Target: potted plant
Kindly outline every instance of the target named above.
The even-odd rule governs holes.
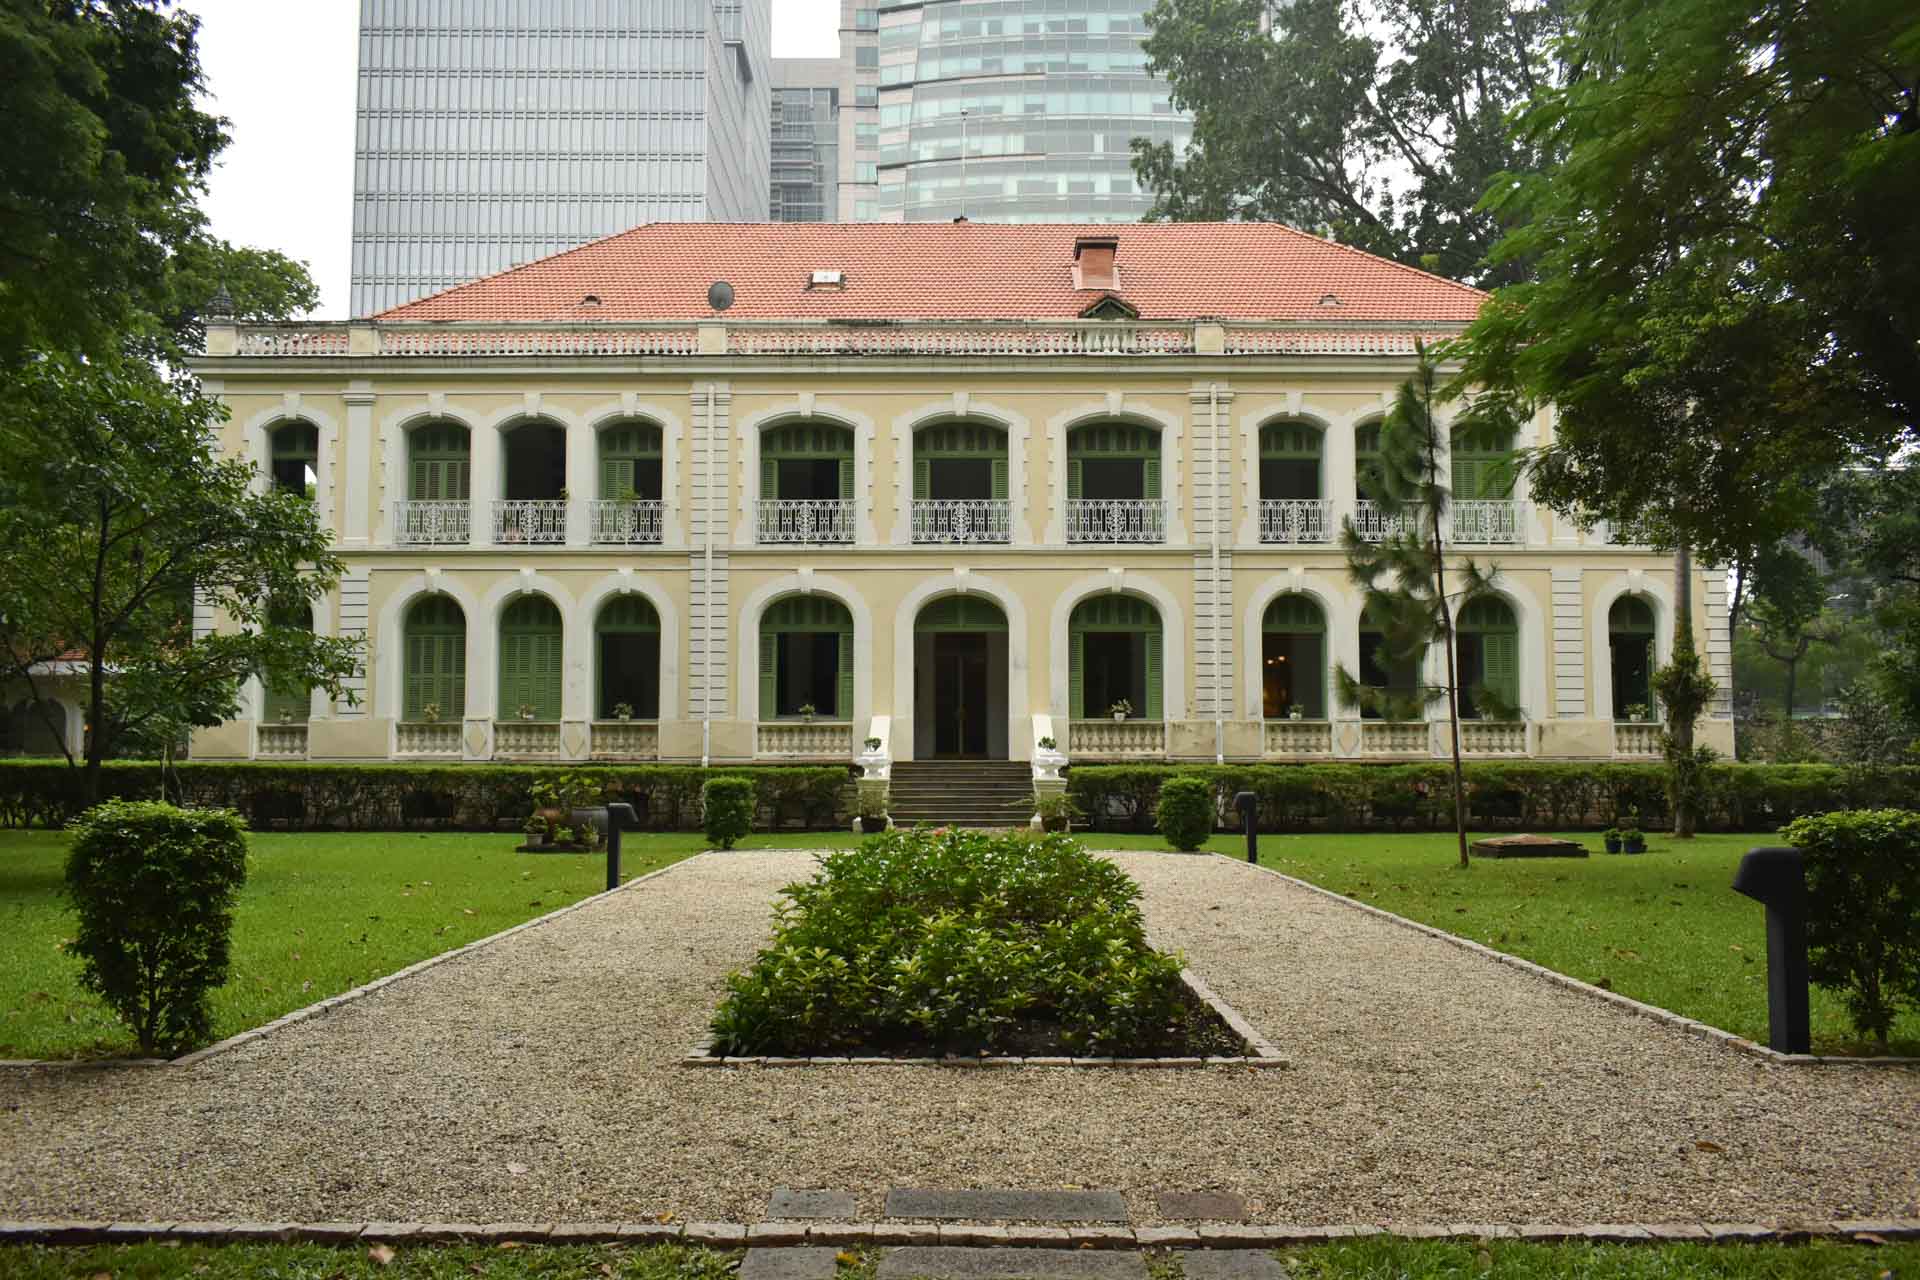
[[[1042,751],[1053,752],[1058,750],[1058,745],[1056,740],[1050,736],[1044,736],[1037,740],[1036,746]]]
[[[878,737],[869,737],[864,740],[863,744],[867,752],[878,752],[882,745],[882,740]]]
[[[1302,709],[1297,705],[1290,707],[1288,718],[1292,721],[1299,721],[1303,719],[1303,714]]]
[[[427,723],[439,723],[441,716],[441,709],[438,703],[430,702],[422,707],[422,718]]]
[[[1130,701],[1123,698],[1115,701],[1108,708],[1115,722],[1123,722],[1134,711]]]
[[[1608,828],[1603,834],[1603,841],[1606,852],[1610,854],[1617,854],[1621,852],[1623,843],[1621,830],[1617,828]]]
[[[1620,835],[1624,853],[1630,854],[1645,853],[1646,847],[1643,833],[1638,827],[1636,823],[1631,822],[1620,830]]]
[[[797,710],[804,723],[813,723],[817,710],[816,706],[809,702],[800,705]]]
[[[524,721],[532,721],[535,717],[537,708],[532,704],[528,703],[524,703],[519,706],[518,711],[519,718]]]
[[[1035,816],[1043,830],[1051,832],[1069,832],[1075,820],[1084,816],[1068,795],[1060,792],[1052,792],[1035,796]]]
[[[290,725],[293,721],[293,713],[291,709],[287,708],[281,708],[278,713],[279,723],[283,725]]]
[[[552,843],[563,846],[573,845],[575,838],[575,833],[572,827],[564,826],[558,826],[552,830],[551,835]]]
[[[528,817],[523,827],[527,837],[528,845],[537,847],[544,846],[547,842],[549,834],[549,826],[546,818],[537,813]]]
[[[1625,708],[1626,719],[1631,722],[1642,723],[1651,721],[1652,717],[1651,710],[1647,703],[1634,703]]]
[[[613,707],[613,713],[616,720],[623,722],[629,721],[633,718],[634,710],[631,704],[626,702],[616,702]]]

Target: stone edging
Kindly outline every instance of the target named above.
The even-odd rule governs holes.
[[[1584,982],[1558,971],[1366,903],[1257,863],[1252,868],[1312,893],[1545,980],[1557,986],[1605,1001],[1616,1007],[1760,1059],[1778,1064],[1871,1067],[1920,1067],[1920,1057],[1848,1057],[1783,1053],[1703,1022]],[[1214,855],[1236,865],[1247,865],[1240,859],[1218,853]]]
[[[258,1027],[251,1028],[186,1055],[172,1059],[5,1060],[0,1058],[0,1068],[31,1068],[61,1070],[104,1070],[131,1067],[190,1067],[273,1032],[320,1015],[371,994],[387,986],[506,939],[527,930],[542,926],[713,853],[705,850],[628,881],[611,890],[603,890],[548,913],[433,956],[339,994],[292,1011]]]
[[[1234,1224],[1129,1228],[1108,1226],[971,1226],[879,1222],[643,1223],[489,1223],[320,1222],[316,1223],[214,1221],[204,1222],[0,1221],[0,1245],[91,1245],[156,1240],[215,1245],[268,1242],[346,1245],[374,1242],[405,1244],[591,1243],[680,1244],[720,1248],[820,1246],[841,1248],[920,1245],[993,1246],[1074,1249],[1262,1249],[1293,1245],[1314,1245],[1365,1237],[1435,1240],[1512,1240],[1541,1243],[1569,1241],[1600,1243],[1797,1243],[1818,1239],[1873,1243],[1920,1239],[1920,1218],[1815,1220],[1786,1227],[1752,1223],[1430,1224],[1395,1222],[1327,1226]]]

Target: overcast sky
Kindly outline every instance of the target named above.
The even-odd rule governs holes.
[[[358,0],[182,0],[182,6],[201,17],[200,50],[213,110],[230,119],[233,142],[221,156],[206,205],[216,235],[239,244],[275,249],[307,264],[322,292],[319,318],[346,318],[351,225]],[[775,56],[836,56],[838,0],[772,0]]]

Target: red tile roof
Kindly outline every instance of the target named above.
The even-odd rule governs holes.
[[[1078,225],[963,223],[835,224],[653,223],[386,311],[381,320],[506,322],[695,320],[715,317],[705,301],[710,284],[725,279],[736,292],[728,319],[1073,319],[1100,291],[1073,289],[1074,242],[1080,236],[1117,236],[1118,294],[1147,320],[1394,321],[1463,322],[1473,317],[1486,296],[1470,287],[1272,223],[1185,223]],[[844,288],[807,288],[812,271],[844,271]]]

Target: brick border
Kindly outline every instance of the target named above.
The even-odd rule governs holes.
[[[286,1027],[302,1022],[363,998],[383,988],[523,932],[547,924],[640,885],[714,853],[710,848],[632,879],[611,890],[600,891],[558,909],[430,957],[339,994],[292,1011],[273,1020],[174,1059],[122,1058],[72,1060],[0,1060],[0,1068],[28,1068],[66,1071],[107,1070],[131,1067],[190,1067]]]
[[[1073,1249],[1260,1249],[1374,1237],[1431,1240],[1516,1240],[1525,1242],[1787,1244],[1817,1239],[1869,1243],[1920,1239],[1920,1218],[1814,1220],[1789,1226],[1745,1223],[1430,1224],[1398,1221],[1321,1226],[1232,1224],[1194,1227],[1028,1226],[930,1225],[879,1221],[836,1223],[508,1223],[160,1221],[0,1221],[0,1246],[34,1244],[75,1246],[161,1240],[220,1245],[267,1242],[351,1245],[367,1242],[408,1244],[651,1244],[676,1243],[719,1248],[823,1246],[841,1248],[932,1244]]]
[[[1251,868],[1314,894],[1539,978],[1559,987],[1597,999],[1675,1029],[1770,1062],[1786,1065],[1805,1065],[1908,1068],[1920,1067],[1920,1057],[1844,1057],[1808,1054],[1786,1054],[1695,1019],[1593,985],[1541,965],[1377,907],[1257,863]],[[1244,860],[1216,852],[1215,856],[1237,866],[1247,866]]]

